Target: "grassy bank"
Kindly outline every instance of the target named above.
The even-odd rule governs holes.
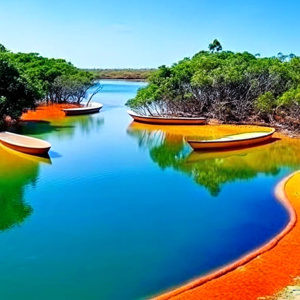
[[[137,80],[147,80],[148,78],[156,69],[86,69],[86,71],[93,73],[96,78],[101,79],[118,79]]]

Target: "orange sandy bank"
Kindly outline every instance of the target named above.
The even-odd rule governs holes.
[[[298,173],[279,186],[278,190],[286,191],[279,194],[279,200],[286,206],[290,213],[291,217],[288,227],[278,236],[264,247],[246,257],[246,259],[240,260],[235,265],[231,265],[207,277],[199,279],[163,295],[156,297],[160,300],[165,299],[201,299],[205,300],[214,299],[247,300],[274,294],[292,282],[293,277],[299,276],[300,272],[300,225],[296,221],[296,215],[300,213],[300,173]],[[204,137],[217,138],[225,135],[248,131],[262,130],[262,127],[250,126],[219,125],[217,126],[166,126],[146,125],[133,122],[129,127],[130,130],[138,130],[163,131],[171,138],[175,137],[181,141],[184,137],[195,137],[200,138]],[[51,120],[64,118],[65,116],[62,110],[66,105],[54,105],[46,107],[40,107],[35,111],[30,111],[21,118],[24,120]],[[298,147],[299,141],[295,139],[289,139],[290,144]],[[282,135],[276,134],[276,137],[284,138]],[[252,163],[260,164],[259,160]],[[297,152],[291,152],[292,157]],[[266,131],[270,129],[265,128]]]
[[[297,216],[300,212],[300,172],[298,172],[283,181],[277,186],[276,191],[277,198],[288,209],[290,216],[290,220],[287,226],[282,232],[266,245],[235,263],[232,264],[210,275],[195,280],[170,292],[157,297],[156,299],[211,299],[250,300],[273,294],[277,292],[292,282],[292,279],[300,274],[300,225],[297,221]]]
[[[162,126],[160,125],[147,124],[135,122],[133,122],[129,125],[128,130],[145,130],[153,132],[158,131],[162,131],[166,133],[183,137],[191,139],[207,139],[208,136],[211,139],[215,139],[220,138],[226,135],[230,135],[248,132],[253,132],[258,131],[263,132],[263,131],[267,132],[271,131],[269,127],[265,127],[249,125],[221,125],[190,125],[186,126],[182,125],[181,126],[167,125]]]
[[[36,110],[30,110],[26,113],[23,114],[21,119],[25,121],[31,120],[35,120],[39,121],[44,120],[65,118],[65,112],[64,114],[63,109],[68,108],[80,107],[80,105],[72,104],[52,104],[50,105],[41,105],[36,108]]]

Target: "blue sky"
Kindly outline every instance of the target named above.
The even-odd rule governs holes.
[[[47,57],[64,58],[70,61],[78,67],[101,68],[134,67],[156,67],[163,64],[169,65],[200,50],[207,49],[207,45],[215,38],[219,39],[224,49],[235,51],[248,51],[254,53],[259,53],[263,56],[272,56],[280,52],[287,54],[292,53],[300,55],[300,27],[298,23],[300,7],[300,0],[274,1],[213,0],[154,0],[150,1],[136,0],[108,0],[104,1],[88,0],[54,0],[50,1],[36,0],[2,0],[0,4],[0,42],[13,52],[37,52]]]

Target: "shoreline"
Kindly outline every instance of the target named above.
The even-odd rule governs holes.
[[[232,122],[224,123],[218,120],[212,119],[208,119],[207,125],[214,126],[222,126],[226,125],[233,126],[247,126],[260,127],[275,128],[277,133],[279,133],[287,137],[292,138],[299,138],[300,140],[300,131],[298,130],[292,130],[286,127],[282,127],[282,125],[280,124],[270,124],[262,122]],[[64,108],[78,107],[78,104],[65,102],[66,103],[52,103],[46,104],[45,100],[44,102],[37,103],[37,106],[35,110],[28,110],[28,112],[23,113],[22,117],[19,119],[22,121],[24,115],[25,115],[29,112],[35,112],[40,109],[42,108],[43,110],[47,107],[56,107],[60,106]],[[98,80],[107,80],[120,81],[143,82],[148,82],[144,80],[126,79],[116,79],[103,78]],[[61,114],[56,112],[57,116]]]
[[[259,297],[265,297],[276,293],[284,288],[292,282],[291,274],[280,274],[280,268],[276,265],[282,263],[281,261],[270,266],[268,262],[268,257],[271,257],[271,251],[277,249],[280,253],[279,245],[284,249],[283,254],[287,254],[292,251],[297,252],[294,248],[295,243],[289,244],[285,243],[285,238],[290,236],[295,231],[292,229],[297,228],[300,233],[300,227],[297,222],[297,211],[300,212],[300,191],[297,185],[300,180],[300,170],[286,177],[276,186],[275,191],[276,198],[285,208],[289,214],[290,220],[284,229],[276,236],[264,245],[238,260],[220,269],[205,276],[202,276],[190,282],[172,290],[154,297],[153,299],[161,300],[170,299],[236,299],[256,299]],[[265,286],[260,285],[257,289],[251,290],[252,286],[257,286],[258,279],[256,276],[263,277],[262,282],[268,282]],[[249,266],[259,261],[258,265],[252,266],[252,273],[245,279]],[[296,272],[293,277],[297,277],[300,272],[300,261],[298,266],[296,266]],[[298,260],[290,259],[290,264],[296,265]],[[279,275],[285,277],[285,281],[278,281]],[[300,243],[298,240],[298,246],[300,251]],[[276,282],[270,284],[271,279]],[[299,202],[297,207],[295,200]],[[278,276],[273,276],[275,272]],[[272,272],[267,271],[271,268]],[[289,256],[285,258],[288,260]]]
[[[295,176],[300,183],[300,172],[291,174],[278,184],[276,190],[278,192],[276,199],[281,202],[288,211],[289,217],[288,225],[277,235],[271,240],[251,253],[232,263],[203,277],[191,281],[163,294],[157,295],[155,299],[212,299],[249,300],[268,295],[273,295],[291,283],[292,279],[288,274],[293,274],[296,278],[300,273],[300,229],[296,222],[296,212],[300,212],[300,190],[299,193],[299,205],[298,209],[294,209],[294,202],[290,199],[291,195],[285,191],[291,180],[293,182]],[[58,104],[40,107],[36,110],[23,115],[23,121],[58,119],[65,118],[64,114],[61,110],[64,105],[56,105]],[[286,248],[290,252],[294,251],[294,243],[298,240],[299,250],[299,259],[293,259],[286,265],[296,265],[299,260],[299,266],[295,273],[289,271],[284,273],[284,280],[282,281],[277,279],[282,275],[278,266],[281,262],[276,257],[288,256]],[[261,257],[267,257],[270,252],[277,249],[284,239],[290,236],[295,236],[293,228],[298,228],[299,234],[287,245],[283,249],[279,249],[280,254],[273,259],[273,264],[265,264]],[[194,130],[198,130],[200,126],[165,126],[166,130],[174,133],[187,134],[192,134]],[[239,126],[235,124],[221,125],[223,124],[214,124],[214,126],[208,126],[214,131],[213,127],[224,127],[224,133],[234,131],[244,130],[249,127],[254,130],[257,125],[245,125]],[[263,266],[251,268],[249,276],[247,275],[247,271],[250,265],[257,262],[263,262]],[[148,127],[154,129],[158,126],[141,124],[134,122],[135,126]],[[297,183],[290,193],[297,191]],[[270,276],[266,269],[271,265],[271,269]],[[263,274],[263,278],[256,279]],[[271,286],[267,283],[272,280]],[[200,127],[204,130],[205,126]]]

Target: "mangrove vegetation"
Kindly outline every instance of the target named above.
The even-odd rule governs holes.
[[[288,126],[295,129],[300,127],[299,119],[300,105],[300,58],[292,54],[286,56],[281,53],[273,57],[262,57],[258,54],[254,55],[248,52],[238,53],[230,51],[223,51],[222,46],[219,41],[215,40],[209,46],[209,50],[196,53],[192,58],[185,58],[169,67],[162,66],[149,77],[149,85],[139,90],[136,97],[128,101],[127,105],[136,112],[143,115],[188,116],[201,116],[229,123],[252,122],[262,122],[270,124],[278,124]]]
[[[79,103],[88,97],[88,90],[96,85],[92,96],[99,91],[101,87],[92,73],[79,69],[63,59],[56,59],[43,57],[37,53],[13,53],[0,44],[0,121],[2,124],[4,120],[9,119],[15,120],[19,118],[24,111],[35,108],[38,103],[44,101],[48,103],[62,103],[66,102],[73,103]]]

